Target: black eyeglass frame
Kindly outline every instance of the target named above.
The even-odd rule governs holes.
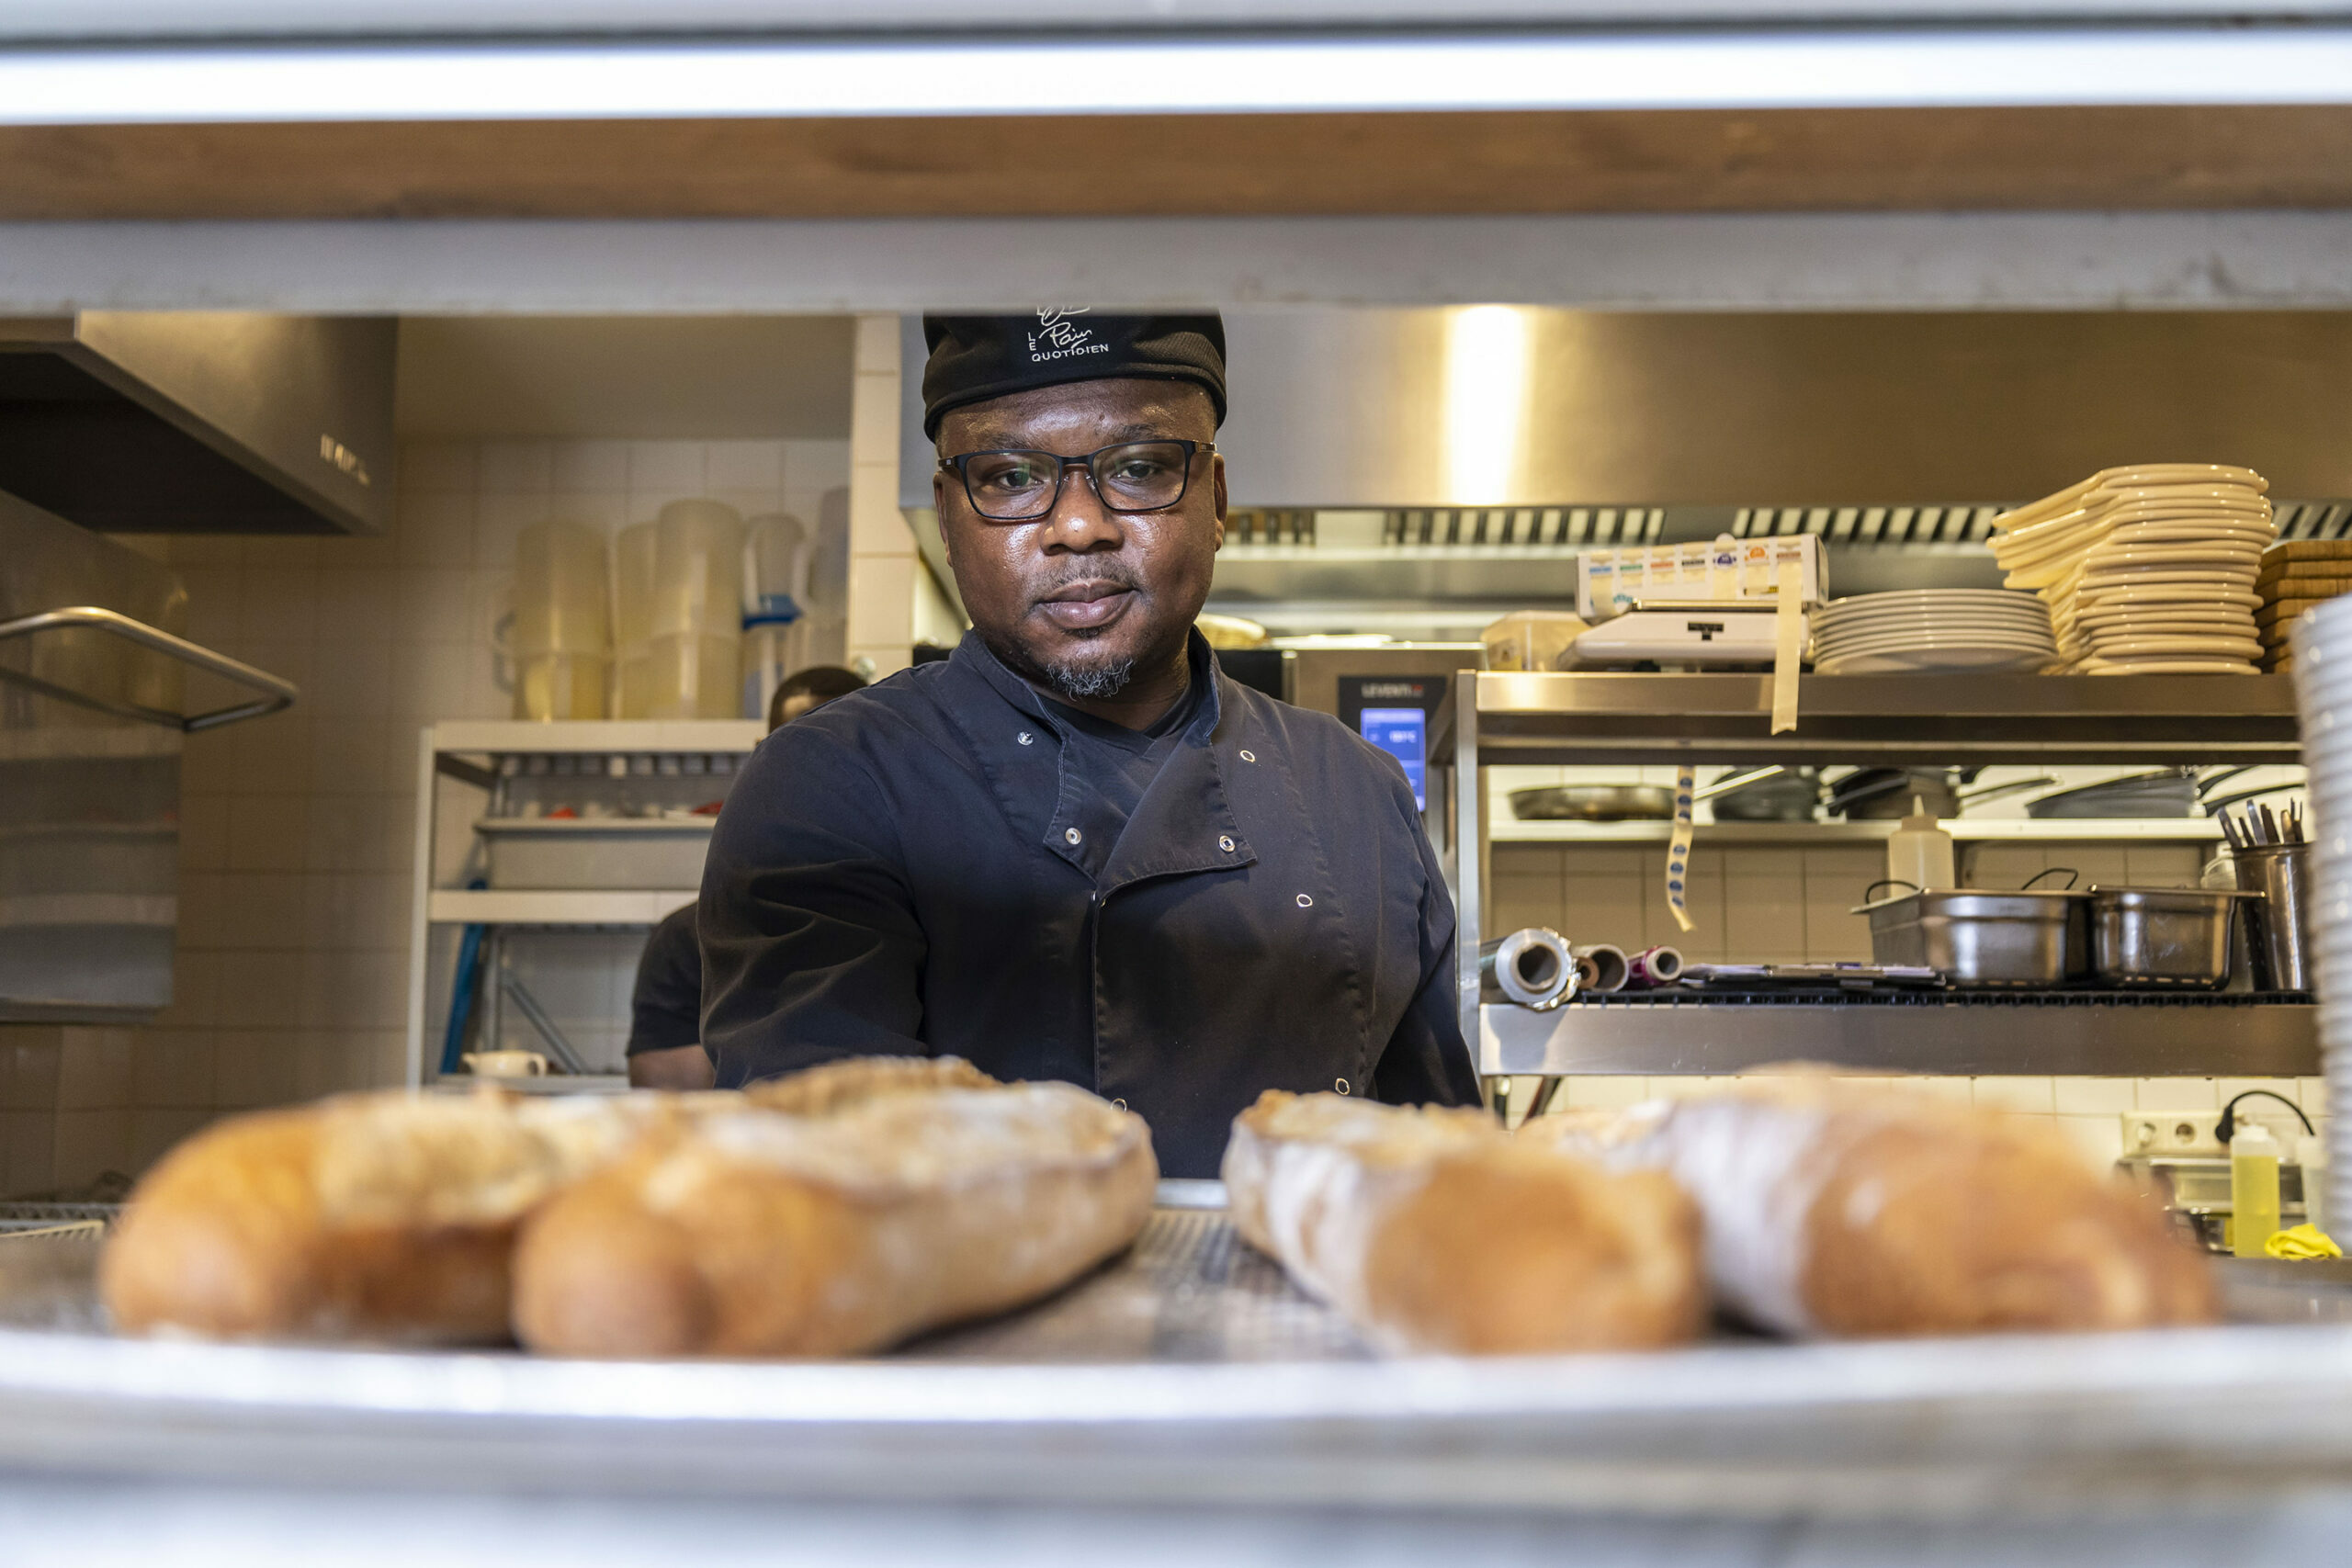
[[[1049,519],[1057,506],[1061,490],[1072,467],[1083,468],[1098,502],[1107,512],[1132,516],[1167,511],[1181,505],[1188,494],[1194,458],[1204,453],[1217,453],[1217,444],[1181,438],[1144,438],[1121,441],[1082,455],[1068,457],[1036,448],[987,449],[944,457],[939,460],[939,469],[956,474],[973,513],[986,522],[1006,524],[1032,523]],[[1125,507],[1109,502],[1094,465],[1107,454],[1137,446],[1172,446],[1185,449],[1182,477],[1177,495],[1168,502],[1152,506]],[[1018,517],[997,516],[983,510],[973,492],[967,465],[976,458],[995,456],[1017,456],[1049,458],[1057,465],[1054,487],[1042,510]]]

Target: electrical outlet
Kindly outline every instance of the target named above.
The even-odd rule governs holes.
[[[2121,1114],[2122,1152],[2125,1157],[2154,1156],[2223,1156],[2227,1152],[2215,1136],[2221,1112],[2215,1110],[2192,1110],[2177,1111],[2138,1111]]]

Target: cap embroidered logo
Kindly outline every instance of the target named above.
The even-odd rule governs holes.
[[[1093,331],[1078,325],[1069,318],[1086,313],[1089,307],[1045,307],[1035,311],[1040,326],[1027,335],[1027,346],[1031,363],[1041,363],[1084,354],[1108,354],[1111,345],[1095,340]]]

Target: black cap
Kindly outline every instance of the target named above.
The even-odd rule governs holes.
[[[1108,378],[1138,378],[1189,381],[1207,390],[1219,425],[1226,416],[1225,340],[1221,318],[1216,312],[1143,316],[1098,313],[1085,307],[1053,307],[1021,315],[924,316],[925,336],[930,354],[922,383],[925,434],[935,439],[943,416],[956,408],[1035,388]]]

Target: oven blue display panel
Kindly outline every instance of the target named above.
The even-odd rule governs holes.
[[[1426,809],[1427,714],[1420,708],[1365,708],[1360,715],[1360,731],[1366,739],[1398,759],[1410,783],[1418,808]]]

